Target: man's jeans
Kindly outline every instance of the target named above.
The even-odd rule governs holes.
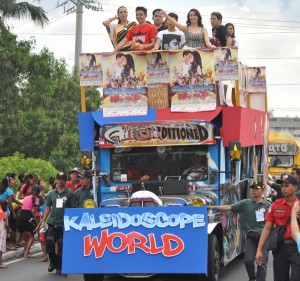
[[[245,242],[245,247],[244,260],[246,269],[250,280],[265,281],[266,281],[267,268],[268,258],[268,252],[266,249],[266,245],[263,247],[262,252],[263,253],[262,264],[257,266],[257,272],[256,274],[255,267],[255,259],[257,248],[259,241],[259,239],[255,238],[250,238],[250,236],[248,235]]]

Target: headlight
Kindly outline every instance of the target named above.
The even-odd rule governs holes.
[[[91,199],[88,199],[84,201],[83,206],[85,208],[96,208],[96,203],[95,201]]]
[[[195,206],[205,206],[205,200],[201,198],[194,198],[196,199],[192,199],[192,205]]]

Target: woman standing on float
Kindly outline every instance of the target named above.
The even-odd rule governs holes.
[[[186,25],[183,25],[179,24],[176,20],[171,17],[168,16],[165,12],[161,12],[161,15],[165,17],[180,30],[185,33],[185,48],[214,48],[215,46],[210,43],[207,30],[203,25],[202,22],[202,18],[199,11],[196,9],[192,9],[188,12],[187,17]]]
[[[117,11],[117,15],[104,21],[103,24],[106,28],[114,48],[116,47],[118,43],[122,41],[122,40],[126,35],[129,29],[136,25],[136,22],[132,22],[128,21],[127,16],[128,18],[128,12],[126,7],[122,6],[120,6]],[[122,49],[122,51],[129,51],[132,42],[130,41],[126,43]],[[116,20],[117,18],[118,20],[118,24],[113,24],[112,22]]]

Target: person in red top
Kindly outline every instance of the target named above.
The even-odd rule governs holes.
[[[79,169],[75,167],[69,173],[69,175],[70,181],[67,181],[65,185],[65,186],[73,192],[75,192],[77,189],[82,187],[82,182],[79,178],[80,171]]]
[[[151,24],[147,22],[146,21],[147,13],[147,9],[143,7],[136,7],[136,20],[138,21],[138,25],[136,25],[130,29],[127,33],[125,38],[115,47],[114,53],[120,51],[123,47],[128,41],[132,41],[131,49],[132,51],[145,50],[151,50],[154,46],[156,39],[157,33],[157,29]]]
[[[259,242],[256,255],[256,260],[259,265],[262,261],[262,249],[267,240],[274,224],[278,226],[287,224],[286,230],[283,243],[278,244],[277,249],[272,251],[274,260],[273,259],[274,281],[294,281],[299,280],[300,272],[300,254],[299,256],[296,242],[292,239],[291,228],[291,223],[287,223],[290,221],[292,207],[297,199],[298,200],[295,194],[298,186],[297,180],[289,174],[277,182],[281,184],[282,191],[284,198],[277,199],[270,207],[265,217],[266,223]]]

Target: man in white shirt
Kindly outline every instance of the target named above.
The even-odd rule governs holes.
[[[168,21],[168,18],[171,17],[177,21],[178,21],[178,15],[174,13],[169,13],[167,17],[167,25],[168,29],[164,30],[158,32],[156,42],[154,46],[153,50],[159,50],[161,45],[161,50],[175,50],[182,49],[185,43],[185,36],[183,32],[179,30],[176,30],[175,25]]]

